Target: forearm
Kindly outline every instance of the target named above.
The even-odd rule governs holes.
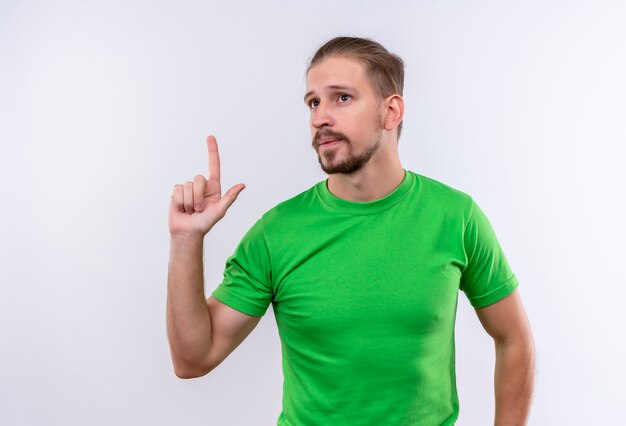
[[[204,293],[203,264],[203,237],[172,237],[168,273],[167,312],[167,328],[172,358],[177,375],[193,376],[196,369],[202,370],[202,362],[207,356],[211,343],[211,321]]]
[[[495,426],[521,426],[527,424],[531,404],[534,385],[535,363],[534,345],[532,335],[514,342],[496,342],[496,360],[494,380],[496,409],[495,418]]]

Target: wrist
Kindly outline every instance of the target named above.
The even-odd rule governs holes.
[[[204,234],[198,233],[178,233],[176,234],[170,234],[170,240],[171,244],[195,244],[202,243],[204,239]]]

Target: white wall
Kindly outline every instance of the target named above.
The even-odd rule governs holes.
[[[403,166],[472,194],[488,215],[516,274],[537,341],[538,369],[532,425],[618,424],[625,393],[624,308],[624,144],[626,140],[626,5],[616,1],[477,1],[431,2],[322,1],[312,2],[271,2],[37,1],[0,1],[0,337],[0,423],[14,425],[182,424],[186,421],[222,425],[274,425],[281,405],[282,382],[279,340],[271,308],[247,340],[211,375],[195,380],[178,380],[172,370],[165,328],[165,302],[169,243],[167,209],[172,187],[207,171],[206,135],[215,133],[221,150],[223,190],[243,181],[248,187],[205,241],[206,294],[220,283],[225,261],[245,231],[266,210],[325,178],[310,144],[306,109],[302,101],[305,63],[319,45],[336,34],[372,37],[406,60],[405,121],[400,147]],[[461,413],[458,425],[487,425],[493,417],[493,345],[461,292],[457,324],[457,368]]]

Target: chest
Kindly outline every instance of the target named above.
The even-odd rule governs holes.
[[[285,331],[311,336],[346,336],[360,329],[365,336],[373,331],[396,333],[401,335],[427,333],[452,326],[455,317],[461,270],[461,257],[458,251],[458,236],[441,226],[441,231],[405,225],[380,227],[365,221],[356,226],[335,233],[328,232],[312,237],[298,245],[292,246],[282,274],[277,276],[273,306],[278,325]]]

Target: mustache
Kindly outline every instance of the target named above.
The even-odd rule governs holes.
[[[312,145],[315,147],[319,146],[320,140],[323,138],[327,137],[331,137],[343,140],[349,143],[349,139],[343,133],[328,129],[324,129],[317,132],[314,137]]]

